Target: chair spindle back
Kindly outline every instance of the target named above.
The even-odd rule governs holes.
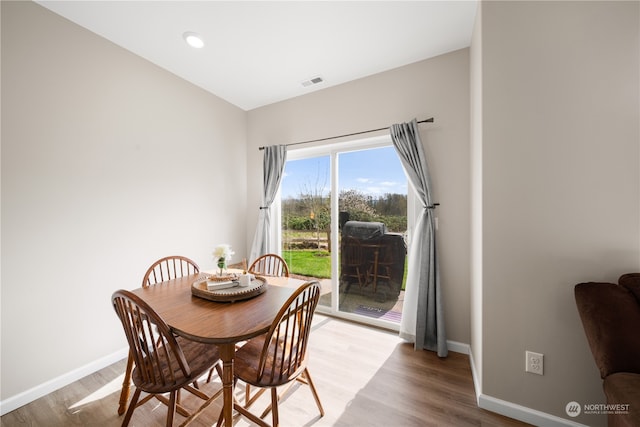
[[[267,335],[261,356],[258,369],[258,381],[271,384],[281,384],[298,375],[306,368],[306,355],[308,342],[313,316],[320,297],[320,287],[318,282],[314,281],[305,283],[295,292],[283,306],[274,321]]]
[[[160,259],[152,264],[148,269],[143,278],[142,287],[147,287],[163,281],[170,280],[192,274],[199,273],[200,270],[198,265],[192,260],[183,256],[169,256]]]
[[[249,268],[250,273],[276,277],[289,277],[289,269],[285,260],[277,254],[265,254],[256,259]]]

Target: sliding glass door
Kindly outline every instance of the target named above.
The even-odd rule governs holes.
[[[294,276],[317,279],[323,285],[319,311],[396,330],[401,319],[406,267],[406,241],[408,237],[408,183],[400,162],[389,139],[386,137],[329,147],[289,151],[281,188],[282,236],[282,252]]]

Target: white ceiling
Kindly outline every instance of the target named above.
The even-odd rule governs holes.
[[[476,1],[234,1],[148,1],[37,1],[37,3],[243,109],[248,110],[381,72],[469,46],[477,5]],[[182,34],[187,31],[199,33],[206,43],[203,49],[193,49],[184,42]],[[325,82],[304,88],[301,82],[320,75]]]

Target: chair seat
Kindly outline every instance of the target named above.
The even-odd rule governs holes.
[[[165,393],[182,386],[191,383],[210,369],[219,359],[218,347],[214,344],[208,344],[196,342],[179,336],[176,339],[182,350],[185,357],[189,362],[189,366],[191,370],[191,375],[186,377],[178,367],[177,364],[173,364],[173,376],[176,380],[170,383],[162,380],[158,371],[154,382],[144,382],[140,373],[140,369],[137,365],[132,372],[132,379],[134,384],[146,392],[156,394]],[[162,362],[162,374],[164,378],[171,378],[168,363]]]
[[[272,356],[268,357],[264,369],[262,378],[258,379],[258,362],[264,346],[266,335],[262,335],[249,341],[239,349],[236,352],[234,367],[234,372],[237,377],[246,383],[260,387],[276,387],[290,382],[298,376],[306,367],[306,360],[304,360],[300,367],[292,372],[281,371],[273,372],[272,369],[277,365],[273,360]],[[266,354],[274,354],[274,348],[276,341],[273,341]],[[295,358],[296,351],[293,349],[291,357]],[[282,339],[278,343],[281,348]]]

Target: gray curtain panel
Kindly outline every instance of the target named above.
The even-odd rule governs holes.
[[[265,147],[263,153],[263,194],[262,205],[260,209],[257,226],[250,254],[249,264],[262,255],[268,253],[279,253],[279,248],[274,247],[274,236],[271,236],[271,217],[272,205],[280,185],[286,161],[286,145],[278,145]]]
[[[390,131],[393,143],[408,177],[415,189],[419,200],[423,207],[416,223],[409,249],[407,281],[400,333],[402,338],[415,343],[415,348],[436,351],[439,357],[446,357],[448,353],[441,296],[435,227],[434,212],[430,177],[427,164],[419,134],[417,122],[415,118],[412,122],[392,125]]]

